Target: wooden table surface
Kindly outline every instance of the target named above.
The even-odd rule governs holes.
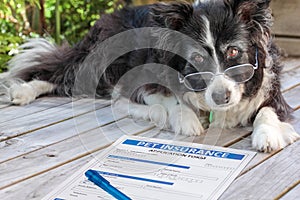
[[[27,199],[40,199],[52,190],[60,183],[92,159],[93,153],[101,151],[124,134],[201,143],[212,141],[215,145],[255,151],[251,148],[251,128],[225,130],[217,140],[204,134],[198,137],[188,137],[171,133],[167,131],[162,131],[145,121],[136,121],[114,108],[109,100],[77,99],[50,97],[42,97],[29,105],[21,107],[17,106],[1,105],[0,110],[0,199],[18,200]],[[271,153],[258,153],[239,176],[221,197],[221,199],[300,199],[300,140],[280,151]],[[294,114],[295,118],[292,122],[298,133],[300,132],[300,59],[291,58],[284,61],[286,65],[283,71],[282,80],[282,90],[287,101],[295,110]]]

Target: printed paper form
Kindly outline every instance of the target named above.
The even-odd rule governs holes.
[[[171,199],[176,200],[187,199],[191,200],[195,199],[217,199],[238,175],[256,153],[247,151],[197,144],[130,136],[123,136],[118,140],[104,152],[86,165],[63,183],[54,191],[43,199],[47,199],[87,200],[114,199],[114,198],[88,180],[83,174],[89,169],[96,170],[114,186],[133,199],[142,200],[148,199],[150,200]]]

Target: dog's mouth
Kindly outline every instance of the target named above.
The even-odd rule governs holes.
[[[215,105],[211,107],[211,110],[220,111],[225,111],[230,109],[236,104],[232,102],[231,103],[219,105]]]

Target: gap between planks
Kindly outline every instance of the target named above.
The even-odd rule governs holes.
[[[300,185],[300,180],[297,181],[293,184],[285,189],[283,192],[274,198],[276,200],[280,199],[290,192],[291,191],[296,188]]]
[[[292,190],[290,190],[286,193],[279,199],[284,200],[299,200],[300,198],[300,183],[299,183],[300,181],[298,181],[298,185],[294,185],[296,186],[290,189]]]

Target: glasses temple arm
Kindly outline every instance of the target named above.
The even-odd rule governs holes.
[[[255,68],[253,69],[257,69],[258,67],[258,49],[256,46],[255,60]]]
[[[180,83],[184,83],[184,77],[182,77],[182,76],[178,71],[178,79]]]

